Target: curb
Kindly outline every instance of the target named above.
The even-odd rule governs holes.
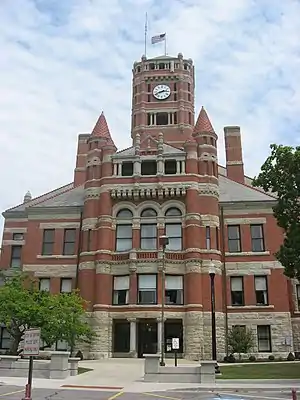
[[[252,392],[259,391],[257,392],[265,391],[263,392],[282,391],[290,391],[294,389],[300,393],[300,386],[291,386],[293,385],[287,386],[278,386],[274,387],[274,386],[270,387],[262,386],[255,386],[255,387],[246,385],[248,386],[240,387],[235,387],[225,386],[227,387],[221,386],[214,387],[210,386],[204,387],[204,386],[197,388],[190,388],[170,389],[170,390],[178,392],[217,392],[224,391],[241,392],[245,393],[246,392]]]

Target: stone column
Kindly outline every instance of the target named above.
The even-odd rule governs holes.
[[[130,354],[133,358],[137,356],[136,343],[136,318],[129,318],[128,320],[130,323]]]

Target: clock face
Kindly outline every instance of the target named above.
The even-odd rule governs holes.
[[[170,96],[171,92],[171,90],[169,86],[162,84],[154,87],[153,91],[153,95],[156,99],[160,100],[164,100],[168,98]]]

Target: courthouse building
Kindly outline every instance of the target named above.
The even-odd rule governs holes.
[[[23,203],[4,212],[5,223],[0,267],[8,272],[21,269],[33,273],[40,281],[40,288],[55,293],[78,287],[84,299],[89,302],[88,309],[98,338],[87,351],[91,358],[118,357],[140,357],[145,353],[154,353],[160,350],[162,322],[164,323],[166,345],[173,336],[180,339],[180,354],[188,359],[211,358],[211,288],[209,272],[213,264],[215,272],[215,303],[217,352],[219,360],[226,353],[226,331],[235,324],[252,328],[256,345],[251,354],[285,356],[291,351],[300,351],[300,289],[297,283],[286,278],[283,273],[283,268],[273,255],[279,248],[283,236],[271,212],[277,198],[251,186],[251,179],[244,175],[240,126],[224,126],[226,154],[226,166],[219,166],[217,147],[218,137],[204,107],[195,114],[194,103],[195,74],[193,62],[179,53],[177,57],[162,56],[150,59],[144,57],[133,65],[131,131],[132,147],[118,150],[114,138],[118,132],[110,132],[105,116],[102,112],[92,132],[79,135],[74,181],[34,199],[27,192]],[[170,239],[164,253],[158,238],[164,234]],[[5,327],[1,327],[0,348],[7,344]],[[165,298],[164,322],[161,316],[161,302],[163,293]],[[162,273],[166,277],[163,286]]]

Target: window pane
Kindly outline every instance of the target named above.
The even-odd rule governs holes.
[[[124,210],[120,210],[117,215],[117,218],[124,219],[129,219],[133,217],[133,215],[131,211],[127,209],[122,209]]]
[[[263,239],[252,239],[252,250],[253,252],[257,252],[264,251],[264,244]]]
[[[149,290],[145,291],[139,291],[139,299],[138,299],[140,304],[155,304],[156,302],[156,290]]]
[[[174,237],[175,238],[181,238],[182,234],[182,228],[181,223],[177,224],[166,224],[165,226],[166,236],[170,238]]]
[[[243,306],[244,304],[244,296],[242,291],[232,291],[231,293],[232,305],[235,306]]]
[[[117,225],[117,229],[116,236],[118,239],[120,238],[124,239],[123,238],[129,239],[127,238],[132,238],[132,225]]]
[[[148,209],[143,210],[141,214],[141,217],[156,217],[157,215],[156,211],[153,209],[148,208]]]
[[[126,276],[115,276],[114,279],[114,290],[128,290],[129,288],[129,277],[128,275]]]
[[[41,278],[39,281],[39,289],[42,291],[50,291],[50,279],[48,278]]]
[[[76,229],[65,229],[65,233],[64,238],[65,242],[75,242],[76,238]]]
[[[171,208],[167,210],[165,214],[167,216],[180,216],[182,215],[181,211],[177,208]]]
[[[183,304],[183,290],[166,290],[165,293],[165,300],[167,304]]]
[[[262,277],[256,276],[255,279],[255,290],[267,290],[267,286],[266,277]]]
[[[128,238],[124,239],[117,239],[116,244],[116,251],[124,251],[131,250],[132,248],[132,240],[131,238],[127,239]]]
[[[115,290],[113,296],[113,304],[116,305],[123,305],[128,304],[129,296],[129,290]]]
[[[73,242],[66,242],[65,244],[64,242],[64,247],[63,254],[66,255],[74,255],[75,253],[75,243]]]
[[[258,351],[262,352],[267,351],[271,351],[271,343],[270,330],[270,326],[268,325],[259,325],[261,326],[257,326],[258,347]]]
[[[234,291],[243,291],[243,278],[241,277],[231,277],[231,290]]]
[[[157,234],[157,228],[156,224],[142,224],[141,227],[141,237],[144,238],[156,238]]]
[[[239,234],[239,226],[228,226],[228,238],[231,239],[239,239],[240,235]]]
[[[72,290],[72,279],[66,278],[62,278],[61,281],[61,292],[64,293],[70,293]]]
[[[55,230],[53,229],[45,229],[44,231],[43,238],[43,242],[54,242],[54,240]]]
[[[54,244],[53,242],[48,242],[50,243],[43,243],[42,254],[43,255],[51,255],[53,254]]]
[[[240,240],[238,239],[230,239],[228,243],[228,248],[229,252],[240,252],[241,250],[240,244]]]
[[[180,238],[169,238],[169,243],[166,247],[167,250],[173,250],[177,251],[182,250],[182,239]]]
[[[12,249],[12,258],[21,258],[21,256],[22,246],[14,246],[13,244]]]
[[[251,225],[251,237],[254,239],[262,238],[263,236],[263,229],[262,225]]]
[[[141,239],[141,249],[146,250],[153,250],[157,249],[157,242],[156,238],[144,238],[146,239]]]
[[[139,289],[152,289],[156,288],[156,275],[151,275],[143,274],[138,276],[138,281]]]
[[[168,289],[175,289],[175,290],[179,289],[183,289],[183,276],[179,275],[166,275],[165,280],[165,288]]]

